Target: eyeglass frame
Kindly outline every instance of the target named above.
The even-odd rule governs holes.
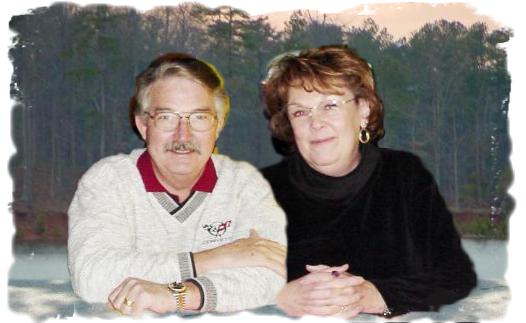
[[[193,127],[190,119],[192,115],[199,114],[204,114],[211,115],[213,119],[218,120],[218,116],[217,112],[203,111],[199,111],[183,112],[168,110],[160,110],[162,111],[157,111],[153,114],[148,111],[144,111],[142,114],[147,116],[154,120],[154,126],[165,132],[170,132],[176,130],[178,126],[176,122],[174,128],[170,130],[166,130],[162,129],[157,126],[157,120],[155,119],[156,115],[164,113],[171,114],[177,116],[179,123],[183,119],[185,119],[190,128],[194,131],[200,132],[204,132],[209,131],[213,126],[213,122],[208,129],[204,130],[198,130]]]
[[[354,97],[346,100],[342,100],[340,101],[337,99],[328,99],[319,103],[318,105],[309,107],[299,105],[297,106],[301,106],[301,110],[307,110],[310,112],[304,117],[308,117],[312,118],[313,116],[313,110],[315,110],[319,109],[322,105],[327,103],[327,101],[336,101],[337,105],[335,109],[336,110],[340,110],[341,107],[345,104],[352,101],[356,101],[360,99],[359,98],[355,96]],[[299,117],[295,117],[289,113],[289,109],[290,105],[287,104],[285,107],[286,115],[287,115],[290,122],[293,122],[293,120],[297,120],[298,121],[302,120],[303,116]]]

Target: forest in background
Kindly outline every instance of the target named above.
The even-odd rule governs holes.
[[[222,72],[231,100],[231,115],[218,143],[220,152],[262,167],[278,161],[280,157],[274,150],[263,112],[258,83],[264,78],[268,61],[279,53],[328,44],[347,44],[372,64],[379,92],[384,103],[386,136],[380,141],[379,146],[411,151],[420,156],[433,174],[449,206],[456,215],[477,214],[492,219],[508,218],[514,203],[507,191],[513,177],[509,159],[511,144],[508,132],[508,106],[511,79],[507,70],[506,52],[498,46],[513,36],[509,29],[489,30],[482,22],[466,27],[458,22],[441,20],[426,24],[406,38],[396,39],[370,18],[360,26],[343,27],[322,16],[312,17],[308,11],[294,11],[281,31],[274,30],[265,18],[252,18],[245,12],[229,6],[210,8],[193,2],[170,7],[158,7],[142,13],[132,8],[100,5],[82,7],[74,4],[59,3],[54,5],[31,10],[28,14],[12,17],[9,26],[16,34],[9,52],[14,68],[10,95],[19,102],[12,109],[12,137],[18,152],[10,159],[9,170],[14,182],[12,208],[14,212],[38,216],[65,212],[83,172],[96,161],[108,155],[127,152],[143,145],[129,125],[127,105],[134,89],[134,78],[154,57],[169,51],[188,52],[213,64]]]

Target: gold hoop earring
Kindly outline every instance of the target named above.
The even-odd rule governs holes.
[[[364,144],[368,143],[370,140],[370,135],[369,131],[365,128],[362,128],[362,126],[360,129],[358,138],[361,143]]]

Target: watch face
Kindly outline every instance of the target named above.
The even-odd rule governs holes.
[[[179,293],[185,292],[187,289],[187,287],[181,282],[182,283],[177,282],[173,282],[168,284],[168,288],[173,291]]]
[[[172,282],[167,285],[167,287],[170,293],[176,298],[177,304],[177,311],[181,311],[181,312],[185,311],[186,297],[187,287],[184,283]]]

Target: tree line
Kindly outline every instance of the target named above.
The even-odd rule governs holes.
[[[293,11],[283,30],[273,29],[265,17],[253,18],[243,11],[229,6],[210,8],[197,3],[186,3],[175,6],[158,7],[143,13],[132,8],[101,5],[87,6],[61,3],[34,9],[27,14],[12,17],[10,27],[16,34],[9,52],[14,68],[10,94],[18,101],[12,111],[12,136],[18,152],[10,160],[9,170],[14,180],[13,209],[31,213],[44,210],[64,212],[75,190],[78,179],[87,168],[102,157],[126,152],[143,145],[129,125],[127,105],[134,89],[134,77],[161,53],[174,51],[190,53],[213,64],[222,72],[231,100],[231,115],[218,143],[219,151],[262,167],[281,159],[272,146],[260,96],[259,84],[264,77],[267,62],[280,53],[327,44],[347,44],[372,64],[380,95],[384,102],[386,135],[379,146],[411,151],[419,155],[434,175],[449,206],[455,210],[473,210],[494,216],[509,216],[513,202],[506,192],[513,177],[509,161],[510,147],[507,113],[511,80],[506,67],[506,52],[498,46],[513,36],[509,29],[489,30],[483,22],[466,27],[461,22],[440,20],[426,24],[407,37],[396,39],[370,18],[358,26],[340,26],[323,15],[314,17],[307,11]]]

